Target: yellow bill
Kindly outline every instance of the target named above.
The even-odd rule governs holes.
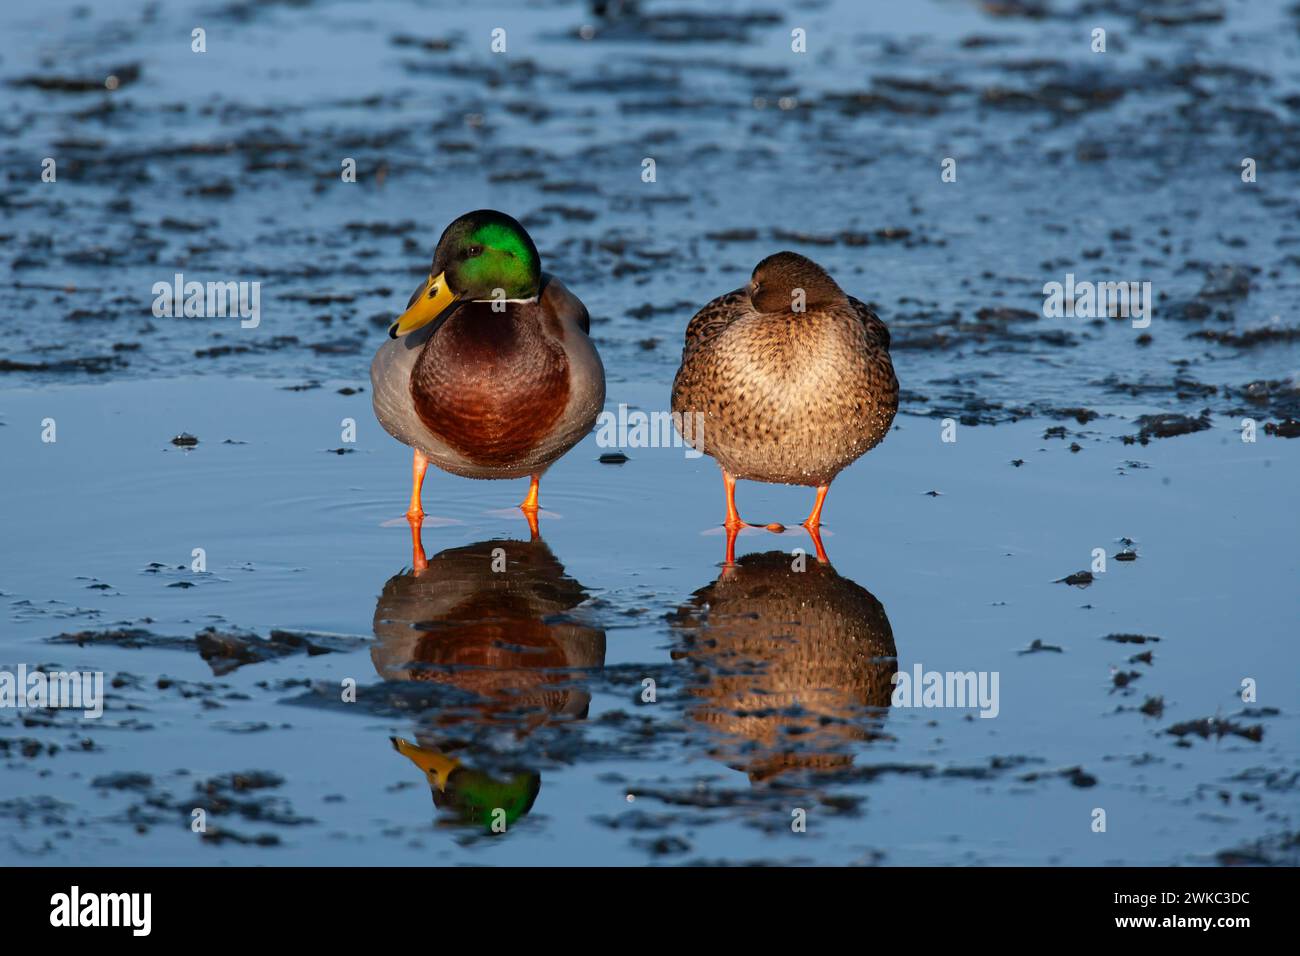
[[[448,288],[444,273],[436,276],[430,276],[414,298],[408,308],[389,329],[390,337],[396,338],[410,333],[426,325],[439,317],[459,297]]]

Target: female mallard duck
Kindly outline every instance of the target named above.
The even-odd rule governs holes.
[[[428,463],[462,477],[486,479],[532,478],[529,492],[521,506],[535,532],[540,475],[590,431],[603,405],[605,390],[603,365],[590,338],[587,308],[558,279],[541,272],[538,251],[525,229],[515,219],[494,210],[480,210],[462,215],[445,229],[436,247],[429,276],[411,298],[406,311],[389,330],[392,340],[381,346],[371,365],[372,401],[377,419],[391,435],[414,449],[413,482],[408,519],[422,520],[421,489]]]
[[[735,506],[735,480],[742,479],[817,487],[816,502],[804,526],[816,535],[829,484],[840,471],[880,442],[886,436],[898,407],[898,385],[889,354],[890,335],[885,325],[866,304],[845,293],[820,266],[799,254],[780,251],[756,265],[749,285],[708,302],[688,323],[681,366],[673,383],[672,408],[684,421],[698,422],[691,445],[715,458],[721,466],[727,498],[726,528],[733,530],[744,526]]]

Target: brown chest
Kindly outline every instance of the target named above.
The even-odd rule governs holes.
[[[428,341],[411,375],[411,392],[416,413],[426,427],[465,458],[482,465],[507,465],[525,458],[548,435],[563,413],[569,397],[569,367],[563,348],[542,333],[543,314],[535,306],[499,313],[473,303],[463,307]]]

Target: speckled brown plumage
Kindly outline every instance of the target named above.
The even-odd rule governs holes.
[[[829,565],[810,561],[797,571],[788,552],[747,554],[717,580],[696,592],[672,619],[682,638],[677,656],[695,665],[687,691],[696,702],[690,709],[691,717],[721,733],[716,755],[759,779],[796,767],[827,769],[852,763],[846,744],[877,734],[864,723],[864,708],[889,708],[897,651],[889,619],[881,603],[863,587],[840,575]]]
[[[812,486],[827,486],[837,473],[880,442],[888,432],[898,407],[898,385],[890,359],[888,329],[867,305],[847,294],[812,260],[785,251],[759,262],[750,284],[705,304],[688,324],[682,362],[673,386],[672,405],[674,412],[703,414],[703,449],[736,478]],[[796,290],[803,290],[805,311],[794,309]]]

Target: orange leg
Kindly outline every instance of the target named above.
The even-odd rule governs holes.
[[[531,478],[529,490],[525,499],[519,506],[528,521],[532,538],[535,539],[539,537],[538,517],[539,507],[538,501],[539,497],[540,474],[533,474]]]
[[[737,530],[745,525],[738,512],[735,500],[735,493],[736,479],[724,468],[722,471],[727,502],[727,512],[725,527],[729,530]]]
[[[826,497],[830,486],[828,485],[818,487],[817,494],[814,506],[808,518],[802,525],[811,531],[818,529],[820,524],[820,519]]]
[[[539,494],[540,474],[535,474],[531,476],[530,487],[526,497],[519,506],[523,511],[537,513],[539,506],[538,502]]]
[[[412,473],[412,490],[409,508],[407,514],[408,519],[423,519],[424,515],[421,505],[421,496],[422,486],[428,465],[428,459],[417,449],[414,453]]]
[[[417,574],[427,569],[427,558],[423,547],[421,534],[422,524],[422,517],[408,516],[408,522],[411,528],[412,540],[412,569]]]

